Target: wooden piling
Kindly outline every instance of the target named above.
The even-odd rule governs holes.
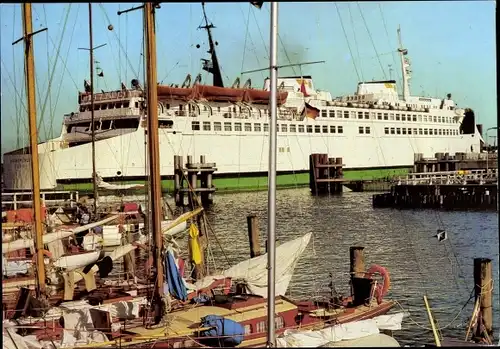
[[[187,162],[184,169],[182,162],[182,157],[178,156],[174,157],[174,190],[176,206],[184,207],[186,205],[184,197],[187,193],[188,200],[187,205],[194,207],[198,205],[198,201],[194,197],[199,195],[202,205],[206,207],[213,203],[213,194],[216,189],[213,185],[212,175],[217,169],[215,163],[207,163],[204,155],[200,155],[200,163],[193,163],[193,156],[187,156]],[[188,184],[188,188],[184,188],[184,183]]]
[[[350,272],[351,278],[356,277],[360,278],[364,277],[365,271],[364,247],[358,246],[351,246],[349,250],[350,254]]]
[[[248,235],[249,239],[250,251],[250,257],[253,258],[261,255],[260,248],[260,238],[259,221],[257,216],[253,215],[249,215],[247,218]]]
[[[492,338],[493,330],[492,319],[493,321],[492,306],[492,292],[493,288],[492,269],[492,263],[491,259],[485,258],[474,258],[474,282],[475,286],[474,288],[476,301],[479,297],[479,313],[475,335],[476,338],[484,339],[488,340]]]

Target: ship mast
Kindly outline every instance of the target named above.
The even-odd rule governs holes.
[[[155,312],[155,323],[160,322],[162,315],[162,301],[164,282],[162,253],[163,238],[161,228],[162,201],[161,198],[161,184],[159,160],[158,116],[157,87],[156,47],[155,28],[154,7],[151,2],[144,2],[144,18],[146,37],[145,43],[146,45],[145,55],[146,71],[147,118],[148,122],[147,130],[149,151],[150,181],[151,191],[151,227],[154,235],[153,244],[154,242],[153,256],[157,274],[155,283],[156,284],[153,301]]]
[[[90,61],[90,76],[91,112],[91,131],[92,153],[92,182],[93,186],[94,206],[94,218],[97,219],[98,194],[97,189],[95,151],[95,124],[94,113],[95,115],[94,106],[94,59],[93,50],[94,52],[93,43],[92,16],[92,3],[88,3],[89,17],[89,43],[90,47],[89,51]]]
[[[222,76],[216,53],[215,46],[212,35],[211,29],[216,27],[211,23],[209,24],[205,9],[205,4],[206,3],[202,2],[202,7],[205,21],[205,25],[198,28],[207,30],[208,37],[209,43],[209,51],[207,51],[211,56],[211,60],[202,59],[203,63],[203,69],[209,73],[213,74],[213,86],[224,87]]]
[[[403,97],[406,102],[408,102],[410,94],[409,84],[409,80],[411,77],[411,73],[410,64],[408,58],[407,59],[408,50],[403,47],[401,36],[401,30],[399,26],[397,32],[398,36],[399,46],[398,51],[400,55],[403,83]]]
[[[39,170],[38,147],[38,142],[36,116],[35,81],[35,75],[33,44],[33,35],[46,30],[46,28],[33,32],[32,19],[32,8],[31,3],[22,3],[23,21],[23,37],[12,44],[14,45],[24,39],[25,55],[25,73],[26,85],[27,107],[29,122],[30,150],[32,172],[31,170],[33,190],[33,205],[34,217],[36,265],[37,283],[36,288],[37,298],[45,295],[46,284],[45,281],[45,270],[43,250],[44,249],[41,210],[40,181]]]
[[[269,122],[270,126],[269,157],[268,188],[268,296],[268,309],[267,320],[268,326],[267,343],[267,347],[276,347],[275,330],[275,266],[276,262],[275,253],[276,208],[276,171],[277,161],[276,157],[277,131],[277,75],[278,77],[277,54],[278,26],[278,1],[271,2],[270,21],[271,25],[270,32],[270,111],[270,118]]]

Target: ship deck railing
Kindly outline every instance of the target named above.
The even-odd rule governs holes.
[[[79,200],[79,195],[78,191],[44,191],[39,194],[42,201],[42,205],[51,206],[63,205],[69,203],[70,207],[74,207]],[[32,207],[33,203],[32,192],[26,191],[24,192],[2,192],[2,209],[12,209],[16,210],[21,207]]]
[[[466,184],[472,182],[476,182],[480,184],[492,183],[496,183],[498,178],[498,169],[479,169],[475,170],[469,170],[447,171],[433,172],[411,173],[404,177],[399,177],[396,185],[427,185]]]

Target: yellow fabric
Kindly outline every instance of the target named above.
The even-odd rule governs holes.
[[[189,241],[189,245],[191,254],[191,258],[192,262],[196,265],[200,265],[202,262],[201,254],[198,237],[199,233],[198,229],[195,224],[191,224],[190,227],[189,234],[190,236]]]

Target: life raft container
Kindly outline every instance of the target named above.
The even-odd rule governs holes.
[[[377,283],[375,290],[375,295],[378,305],[382,303],[384,297],[387,293],[390,288],[390,278],[389,273],[387,269],[379,265],[372,265],[365,274],[365,278],[372,279],[374,274],[378,274],[383,277],[383,283]]]

